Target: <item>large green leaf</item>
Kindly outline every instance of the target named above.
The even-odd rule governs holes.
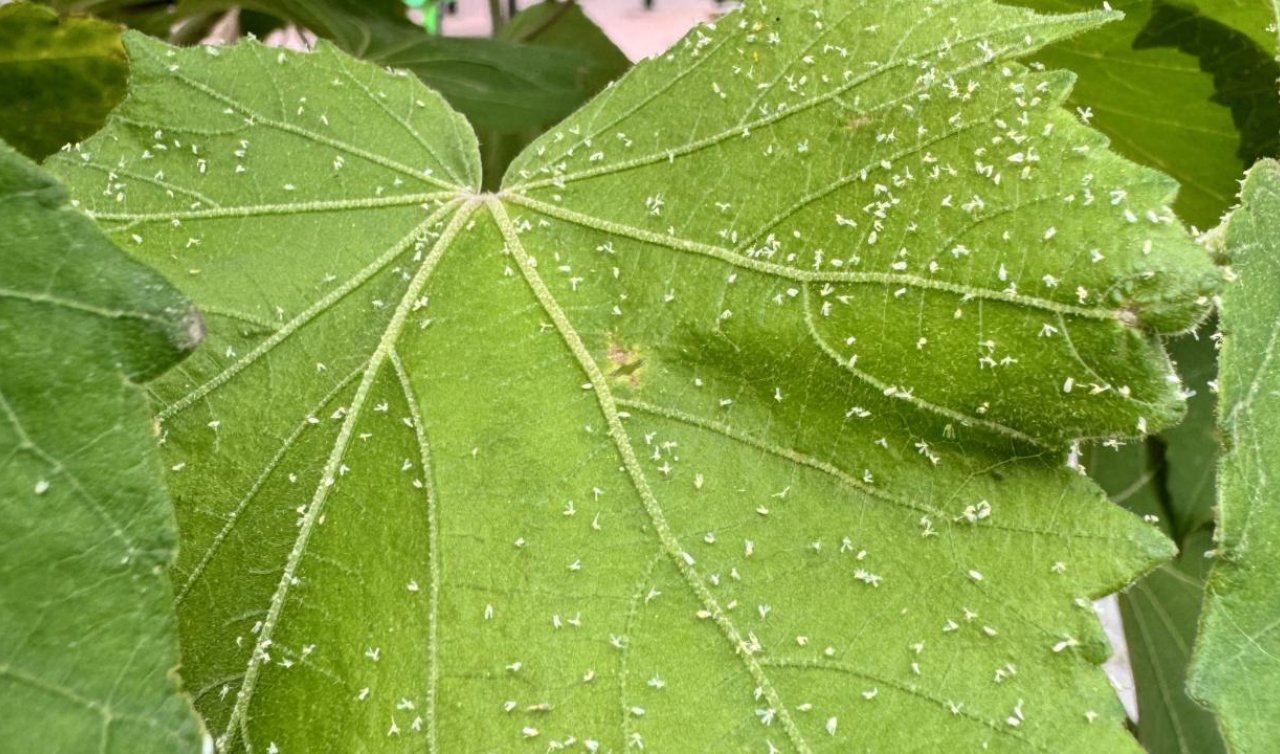
[[[89,221],[66,205],[66,191],[38,168],[0,142],[0,328],[0,616],[0,749],[16,752],[168,752],[197,749],[200,728],[188,699],[177,691],[178,636],[167,567],[175,556],[176,532],[145,397],[136,382],[179,361],[200,339],[200,321],[186,300],[156,274],[112,246]]]
[[[1092,124],[1113,138],[1117,151],[1168,173],[1181,181],[1183,189],[1175,208],[1183,219],[1202,228],[1212,227],[1233,201],[1240,172],[1259,158],[1280,155],[1280,101],[1276,86],[1280,65],[1276,61],[1275,13],[1273,3],[1254,0],[1114,0],[1109,4],[1126,14],[1124,21],[1052,46],[1035,56],[1044,63],[1073,70],[1081,76],[1069,104],[1091,114]],[[1096,7],[1096,0],[1009,0],[1044,11],[1067,11]]]
[[[176,277],[209,316],[211,346],[155,386],[185,548],[177,570],[186,671],[224,750],[526,750],[768,751],[929,750],[938,746],[1122,751],[1136,747],[1097,663],[1108,653],[1088,599],[1118,588],[1172,551],[1164,536],[1113,505],[1063,461],[1071,439],[1153,431],[1180,415],[1180,391],[1152,331],[1181,331],[1200,319],[1218,274],[1170,213],[1171,181],[1107,153],[1104,140],[1060,108],[1070,77],[1029,71],[1013,58],[1111,16],[1041,17],[989,3],[833,2],[768,10],[759,3],[689,35],[672,53],[638,67],[516,160],[501,194],[482,195],[475,140],[464,121],[415,80],[354,62],[327,45],[307,56],[245,44],[209,55],[130,37],[135,89],[102,135],[54,164],[110,234]]]
[[[43,6],[26,3],[14,3],[0,7],[0,137],[31,158],[42,159],[64,145],[85,138],[100,128],[109,110],[124,97],[127,67],[119,38],[119,28],[103,21],[75,18],[59,21],[56,13]]]
[[[1220,308],[1222,339],[1220,362],[1220,425],[1227,448],[1218,475],[1219,517],[1216,554],[1190,680],[1191,692],[1218,711],[1224,732],[1234,752],[1271,751],[1280,732],[1280,661],[1280,623],[1280,589],[1276,589],[1276,575],[1280,570],[1280,509],[1272,482],[1280,473],[1280,408],[1280,372],[1274,365],[1280,321],[1280,198],[1280,163],[1267,159],[1251,169],[1244,183],[1240,206],[1217,232],[1217,240],[1227,255],[1239,280],[1223,293]]]

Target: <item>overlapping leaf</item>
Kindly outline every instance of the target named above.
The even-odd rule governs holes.
[[[1220,314],[1223,338],[1220,360],[1220,426],[1227,449],[1218,474],[1219,519],[1215,564],[1209,580],[1206,604],[1190,680],[1190,691],[1218,711],[1227,741],[1237,752],[1264,752],[1272,748],[1280,729],[1275,711],[1280,704],[1280,623],[1280,592],[1275,585],[1275,575],[1280,565],[1278,498],[1273,482],[1280,470],[1280,449],[1276,448],[1277,397],[1280,393],[1280,372],[1275,367],[1280,309],[1277,287],[1280,276],[1280,250],[1276,242],[1280,212],[1280,163],[1267,159],[1251,169],[1244,183],[1240,206],[1216,233],[1239,279],[1223,293]]]
[[[442,95],[478,128],[492,128],[507,132],[546,127],[569,114],[598,89],[590,81],[599,69],[596,58],[573,46],[531,45],[508,39],[445,37],[429,35],[406,18],[404,5],[397,0],[247,0],[183,0],[178,7],[187,13],[242,6],[299,24],[362,59],[409,70]]]
[[[1121,750],[1134,745],[1097,663],[1107,652],[1088,599],[1122,585],[1170,551],[1166,539],[1111,504],[1062,462],[1068,440],[1154,430],[1180,413],[1179,390],[1152,332],[1186,329],[1200,317],[1217,276],[1169,212],[1172,183],[1107,153],[1104,141],[1059,107],[1069,78],[1027,71],[1014,58],[1108,16],[1041,17],[989,3],[756,3],[635,70],[518,159],[499,195],[480,195],[475,140],[464,122],[415,81],[356,63],[326,46],[308,57],[244,44],[221,52],[179,51],[131,38],[136,90],[101,137],[56,162],[94,216],[122,242],[173,275],[209,316],[211,346],[155,388],[185,545],[177,573],[187,675],[224,749],[511,750],[904,750],[961,747]]]
[[[627,57],[600,28],[592,22],[575,2],[562,3],[551,0],[530,7],[516,14],[498,31],[502,39],[535,46],[567,49],[580,53],[587,63],[580,73],[582,100],[576,105],[581,105],[623,74],[631,65]],[[484,174],[483,187],[496,189],[511,162],[531,141],[557,121],[528,121],[521,124],[516,132],[478,128]]]
[[[107,114],[124,96],[127,68],[116,25],[93,19],[73,18],[60,21],[51,9],[28,3],[13,3],[0,8],[0,137],[27,156],[40,160],[64,145],[88,136],[100,128]]]
[[[1175,209],[1183,219],[1203,229],[1213,227],[1232,202],[1240,172],[1259,158],[1280,155],[1280,103],[1275,82],[1280,77],[1275,34],[1277,15],[1272,3],[1249,0],[1114,0],[1110,4],[1126,14],[1123,21],[1048,48],[1035,56],[1044,63],[1076,71],[1081,76],[1070,103],[1091,116],[1093,124],[1113,138],[1118,152],[1171,174],[1183,184]],[[1093,0],[1010,0],[1043,11],[1061,12],[1095,7]]]
[[[198,748],[199,725],[187,698],[176,691],[177,636],[168,567],[174,556],[176,534],[145,399],[137,382],[176,363],[198,342],[200,321],[186,300],[156,274],[114,248],[83,216],[70,209],[64,189],[36,167],[0,142],[0,332],[0,544],[0,746],[9,751],[171,752]]]

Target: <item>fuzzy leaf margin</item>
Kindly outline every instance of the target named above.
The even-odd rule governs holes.
[[[1210,574],[1198,641],[1188,681],[1191,694],[1209,704],[1219,715],[1223,732],[1234,752],[1268,752],[1280,731],[1280,721],[1274,711],[1280,707],[1280,623],[1280,591],[1274,577],[1280,567],[1280,501],[1271,481],[1280,476],[1280,450],[1276,441],[1280,412],[1280,372],[1275,365],[1280,318],[1280,249],[1275,240],[1280,234],[1280,163],[1266,159],[1252,168],[1244,179],[1240,205],[1215,233],[1213,244],[1228,256],[1237,280],[1222,293],[1220,308],[1221,346],[1219,362],[1220,425],[1226,450],[1218,474],[1218,521],[1215,564]]]

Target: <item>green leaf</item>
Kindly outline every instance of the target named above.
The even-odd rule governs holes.
[[[42,4],[52,7],[62,16],[90,16],[111,21],[162,38],[167,38],[172,25],[179,20],[173,0],[38,0]]]
[[[116,25],[92,19],[73,18],[60,21],[51,9],[26,3],[14,3],[0,7],[0,138],[34,160],[44,158],[66,144],[80,140],[100,129],[108,112],[124,97],[127,68]]]
[[[1147,752],[1194,752],[1198,754],[1226,751],[1214,715],[1193,701],[1185,691],[1185,681],[1201,609],[1212,529],[1210,523],[1199,519],[1212,510],[1212,466],[1217,457],[1216,440],[1199,460],[1186,457],[1201,440],[1197,433],[1175,432],[1206,419],[1212,427],[1214,402],[1206,387],[1191,399],[1191,419],[1143,443],[1129,445],[1114,451],[1098,450],[1090,465],[1090,475],[1104,487],[1113,501],[1140,515],[1156,517],[1164,531],[1179,545],[1179,558],[1163,565],[1118,595],[1138,702],[1137,736]],[[1185,509],[1179,506],[1206,489],[1211,494]],[[1179,470],[1179,463],[1187,463],[1202,474]],[[1185,339],[1174,343],[1185,352],[1192,341]],[[1208,363],[1212,366],[1212,345],[1206,337],[1210,352]],[[1187,375],[1190,385],[1196,385],[1193,372]],[[1206,476],[1209,486],[1201,488]]]
[[[1203,527],[1181,543],[1182,551],[1176,560],[1165,564],[1123,593],[1120,602],[1131,663],[1137,686],[1139,710],[1138,737],[1148,752],[1185,752],[1199,754],[1226,751],[1217,722],[1211,713],[1191,700],[1185,689],[1185,682],[1204,594],[1204,584],[1208,568],[1205,554],[1211,545],[1211,530]]]
[[[544,750],[767,751],[907,750],[934,746],[1134,751],[1118,702],[1096,665],[1109,651],[1089,603],[1169,556],[1172,546],[1063,464],[1069,440],[1159,429],[1181,413],[1180,392],[1153,331],[1183,331],[1202,317],[1218,273],[1168,211],[1172,182],[1118,158],[1060,107],[1070,77],[1026,70],[1014,58],[1111,16],[1042,17],[990,3],[840,2],[768,12],[759,4],[694,32],[670,54],[641,65],[516,160],[501,194],[481,194],[476,142],[463,120],[415,80],[352,61],[327,44],[304,56],[247,43],[213,53],[174,50],[131,35],[134,91],[102,135],[54,164],[109,233],[180,281],[210,319],[210,346],[155,386],[184,546],[176,569],[186,673],[224,750]]]
[[[500,38],[529,45],[568,49],[580,52],[589,63],[581,72],[580,106],[631,67],[630,61],[599,27],[592,22],[575,2],[556,2],[552,0],[530,7],[518,13],[503,26],[499,33]],[[484,173],[483,186],[487,189],[497,189],[509,164],[530,143],[554,122],[528,124],[517,133],[483,128],[478,130]]]
[[[499,33],[499,38],[515,42],[557,48],[577,50],[585,54],[590,65],[580,75],[585,89],[592,95],[602,90],[631,67],[630,60],[597,25],[588,18],[579,5],[572,0],[547,0],[523,10],[508,20]]]
[[[176,532],[144,395],[137,381],[167,368],[183,357],[200,339],[200,320],[188,302],[154,272],[121,253],[85,218],[69,208],[63,187],[0,142],[0,298],[0,532],[0,740],[9,751],[173,752],[197,750],[200,728],[187,698],[177,690],[178,642],[172,590],[166,570],[175,555]]]
[[[1276,616],[1280,614],[1280,592],[1275,585],[1275,575],[1280,568],[1280,517],[1271,481],[1280,471],[1276,398],[1280,393],[1280,373],[1273,365],[1280,313],[1276,291],[1280,281],[1280,250],[1275,242],[1280,211],[1280,163],[1266,159],[1248,172],[1241,195],[1241,205],[1215,233],[1239,280],[1224,291],[1220,306],[1221,345],[1220,364],[1220,426],[1227,449],[1218,474],[1219,515],[1215,564],[1210,577],[1200,637],[1190,675],[1190,691],[1218,712],[1226,739],[1236,752],[1264,752],[1272,748],[1280,729],[1275,711],[1280,705],[1280,633],[1276,632]]]
[[[1215,474],[1222,446],[1217,427],[1217,403],[1216,390],[1217,368],[1216,321],[1210,319],[1197,333],[1173,339],[1169,345],[1170,354],[1177,365],[1189,394],[1187,415],[1181,423],[1167,429],[1154,441],[1164,456],[1163,477],[1160,481],[1165,498],[1164,509],[1159,514],[1166,523],[1166,532],[1176,541],[1182,541],[1201,529],[1213,529],[1213,507],[1216,503]]]
[[[1235,198],[1239,173],[1259,158],[1280,155],[1280,102],[1275,81],[1280,78],[1272,4],[1250,0],[1112,0],[1111,5],[1126,14],[1123,21],[1055,45],[1037,54],[1036,59],[1052,66],[1071,69],[1081,76],[1069,103],[1092,113],[1092,124],[1111,137],[1115,148],[1128,157],[1166,172],[1181,181],[1182,191],[1174,209],[1188,222],[1203,228],[1213,227]],[[1042,11],[1068,11],[1096,7],[1096,0],[1010,0]]]

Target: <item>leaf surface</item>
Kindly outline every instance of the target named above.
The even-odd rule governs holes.
[[[188,677],[224,749],[547,750],[769,751],[927,750],[938,746],[1120,751],[1135,747],[1097,664],[1108,652],[1088,599],[1118,588],[1171,552],[1165,537],[1109,503],[1062,459],[1071,439],[1152,431],[1180,415],[1180,394],[1153,332],[1185,330],[1201,317],[1217,273],[1168,211],[1172,183],[1122,160],[1060,107],[1069,77],[1028,71],[1013,58],[1109,16],[1042,17],[989,3],[833,3],[766,9],[759,4],[694,32],[667,56],[641,65],[516,160],[499,195],[477,194],[481,169],[467,124],[413,79],[354,62],[327,45],[306,56],[245,44],[210,55],[129,37],[136,87],[103,135],[56,163],[95,218],[132,249],[174,276],[209,316],[211,345],[155,387],[185,545],[176,571]]]
[[[0,7],[0,137],[27,156],[39,160],[69,143],[91,135],[101,127],[108,111],[124,97],[127,68],[117,26],[91,18],[59,19],[55,12],[43,6],[20,2]]]
[[[179,361],[199,341],[199,320],[187,301],[153,271],[118,251],[87,219],[70,208],[62,186],[0,142],[0,298],[0,531],[0,739],[10,751],[172,752],[197,750],[200,728],[188,699],[177,691],[178,640],[171,585],[165,570],[173,560],[177,537],[145,397],[137,382]]]
[[[1280,515],[1273,481],[1280,472],[1280,450],[1277,446],[1277,398],[1280,394],[1280,374],[1274,363],[1280,319],[1280,302],[1275,294],[1280,283],[1280,251],[1275,240],[1280,219],[1280,163],[1267,159],[1248,171],[1241,195],[1241,205],[1216,232],[1239,280],[1224,290],[1220,307],[1222,338],[1220,357],[1220,426],[1227,449],[1218,473],[1218,522],[1215,563],[1209,580],[1205,611],[1190,677],[1190,692],[1211,705],[1219,714],[1224,733],[1234,752],[1263,752],[1271,748],[1280,730],[1275,711],[1280,705],[1280,639],[1276,619],[1280,612],[1280,592],[1275,585],[1275,575],[1280,567]]]

